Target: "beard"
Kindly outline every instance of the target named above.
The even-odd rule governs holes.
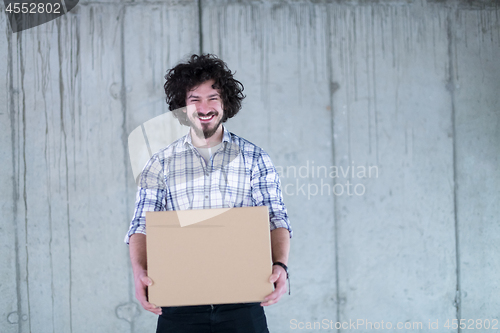
[[[188,118],[187,118],[190,124],[190,127],[194,129],[195,132],[198,137],[203,137],[207,139],[211,137],[215,134],[219,127],[222,123],[222,119],[220,119],[218,123],[210,129],[210,124],[201,124],[201,129],[194,125],[192,121]],[[209,115],[214,114],[214,117],[217,117],[219,115],[218,112],[213,112],[206,114]]]

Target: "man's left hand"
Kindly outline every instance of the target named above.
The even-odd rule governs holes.
[[[287,274],[283,267],[277,265],[273,266],[272,274],[269,280],[272,283],[274,283],[275,289],[271,294],[268,295],[263,299],[266,300],[259,305],[263,306],[268,306],[277,303],[281,297],[287,290],[286,282],[287,278]]]

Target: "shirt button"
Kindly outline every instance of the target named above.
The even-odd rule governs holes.
[[[207,195],[205,197],[207,200],[209,196]]]

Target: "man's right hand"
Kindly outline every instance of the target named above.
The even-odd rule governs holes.
[[[147,275],[147,271],[143,270],[137,273],[134,277],[135,289],[135,294],[137,299],[145,310],[147,310],[157,315],[162,315],[162,309],[153,304],[148,302],[147,293],[147,287],[152,285],[153,281]]]

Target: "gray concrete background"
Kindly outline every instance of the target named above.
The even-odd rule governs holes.
[[[123,242],[133,210],[135,187],[127,150],[127,135],[140,124],[167,111],[162,89],[164,72],[190,53],[213,52],[225,60],[245,87],[247,97],[242,112],[226,124],[229,129],[266,149],[281,171],[285,198],[294,230],[290,260],[292,294],[266,310],[271,332],[301,331],[294,323],[367,321],[394,325],[393,329],[346,328],[340,332],[465,332],[451,327],[452,319],[465,319],[466,325],[482,332],[496,331],[490,324],[499,318],[500,228],[500,170],[500,13],[498,1],[204,1],[151,2],[81,1],[71,13],[39,27],[13,34],[3,13],[0,17],[2,33],[0,77],[4,83],[0,92],[1,220],[0,229],[0,332],[154,332],[155,316],[142,310],[135,300],[127,249]],[[409,325],[421,321],[423,328],[396,330],[397,322]],[[489,320],[490,328],[480,327],[477,320]],[[338,177],[330,177],[331,167],[338,167]],[[438,320],[439,330],[427,327]]]

